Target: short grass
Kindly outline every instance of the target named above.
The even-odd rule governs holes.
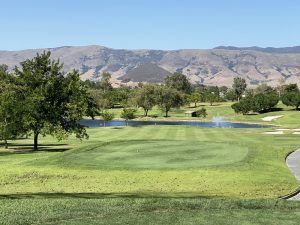
[[[19,140],[10,143],[10,150],[5,150],[0,146],[0,224],[156,224],[298,224],[300,217],[300,203],[272,200],[295,190],[300,185],[285,164],[285,156],[290,152],[300,147],[299,136],[287,131],[284,135],[267,135],[263,133],[276,128],[256,129],[236,129],[206,128],[187,126],[144,126],[140,127],[113,127],[88,129],[89,140],[78,141],[73,137],[59,143],[51,137],[41,138],[40,152],[32,152],[32,138]],[[205,120],[210,120],[214,114],[224,116],[226,120],[259,123],[262,117],[273,115],[285,115],[281,118],[264,124],[276,124],[286,128],[300,128],[299,112],[288,108],[272,113],[244,116],[234,114],[230,107],[230,102],[207,107],[209,117]],[[171,119],[194,119],[183,116],[185,109],[171,111]],[[154,109],[151,113],[162,112],[158,109]]]
[[[299,136],[291,134],[272,136],[262,134],[267,129],[238,129],[204,128],[185,126],[144,126],[140,127],[103,128],[89,129],[90,139],[81,142],[72,138],[54,149],[51,145],[55,140],[50,137],[41,140],[45,151],[35,153],[31,151],[14,154],[2,153],[0,157],[0,193],[7,194],[44,192],[49,193],[100,193],[121,195],[158,196],[176,196],[231,197],[247,199],[259,198],[275,198],[289,193],[298,187],[298,183],[287,167],[284,160],[286,154],[299,147]],[[23,149],[22,144],[29,143],[33,140],[20,140],[13,143]]]
[[[226,165],[241,161],[248,155],[248,147],[237,145],[233,146],[227,143],[217,143],[180,140],[132,140],[130,141],[115,141],[103,144],[87,150],[78,151],[71,154],[66,154],[58,159],[61,161],[66,161],[70,167],[70,165],[95,169],[126,169],[130,170],[137,169],[157,170],[162,169],[178,169],[176,170]]]

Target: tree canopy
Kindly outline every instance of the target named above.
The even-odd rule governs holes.
[[[180,107],[184,102],[182,95],[176,90],[169,87],[163,86],[162,86],[158,88],[158,103],[159,105],[165,113],[165,116],[168,117],[168,113],[171,109],[172,108],[176,107]]]
[[[176,72],[174,74],[165,78],[165,83],[167,87],[177,89],[175,90],[180,91],[184,93],[190,93],[192,89],[191,85],[189,81],[186,76],[180,73]]]
[[[38,150],[38,138],[40,134],[44,135],[48,134],[55,135],[59,140],[72,133],[78,138],[88,137],[85,128],[78,122],[85,116],[91,116],[92,118],[99,113],[95,103],[89,94],[86,87],[80,79],[78,71],[73,71],[65,75],[62,70],[63,65],[59,61],[51,60],[51,52],[45,52],[23,62],[20,68],[16,67],[15,73],[21,85],[22,85],[25,98],[23,103],[24,109],[23,119],[27,130],[33,132],[34,136],[34,150]]]
[[[233,85],[232,87],[237,97],[239,103],[241,96],[242,98],[242,95],[245,91],[247,86],[246,81],[244,78],[239,77],[235,77],[233,81]]]

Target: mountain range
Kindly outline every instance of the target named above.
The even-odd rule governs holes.
[[[160,50],[137,50],[115,49],[95,45],[78,47],[66,46],[56,48],[34,49],[15,51],[0,51],[0,64],[7,64],[11,70],[25,59],[34,57],[38,53],[45,51],[51,51],[53,59],[60,59],[64,64],[64,71],[67,72],[75,69],[80,71],[82,80],[90,79],[95,81],[101,79],[101,72],[106,71],[112,74],[112,83],[116,86],[125,83],[129,85],[133,85],[139,82],[162,82],[165,77],[175,72],[180,72],[186,75],[192,83],[200,83],[206,85],[231,86],[234,77],[241,77],[245,78],[249,86],[256,86],[262,83],[266,83],[272,86],[276,86],[279,82],[294,83],[300,84],[300,46],[281,48],[271,48],[249,47],[241,48],[230,46],[220,46],[213,49],[204,49]]]

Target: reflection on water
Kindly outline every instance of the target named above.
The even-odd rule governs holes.
[[[137,120],[132,121],[116,120],[110,121],[85,119],[80,122],[82,125],[93,128],[94,127],[113,127],[126,126],[126,125],[130,126],[134,126],[155,125],[183,125],[196,126],[203,127],[222,128],[264,128],[269,127],[271,126],[257,124],[235,123],[218,121],[214,122],[181,121],[135,121]]]

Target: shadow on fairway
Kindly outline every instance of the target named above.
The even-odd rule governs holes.
[[[7,151],[5,152],[0,153],[0,157],[1,155],[16,154],[28,154],[42,152],[64,152],[68,150],[70,150],[70,148],[66,147],[69,145],[65,144],[40,144],[39,146],[39,150],[37,151],[33,151],[33,145],[31,144],[22,144],[14,143],[10,143],[9,142]],[[2,142],[0,145],[0,148],[4,148],[4,144]]]
[[[138,193],[43,193],[38,193],[16,194],[6,194],[0,195],[0,199],[27,199],[50,198],[60,198],[58,199],[67,198],[79,198],[90,199],[113,198],[117,198],[121,197],[128,198],[196,198],[211,199],[217,197],[223,197],[221,196],[216,196],[214,197],[201,195],[199,194],[187,192],[175,193],[169,193],[167,194],[146,192]]]

